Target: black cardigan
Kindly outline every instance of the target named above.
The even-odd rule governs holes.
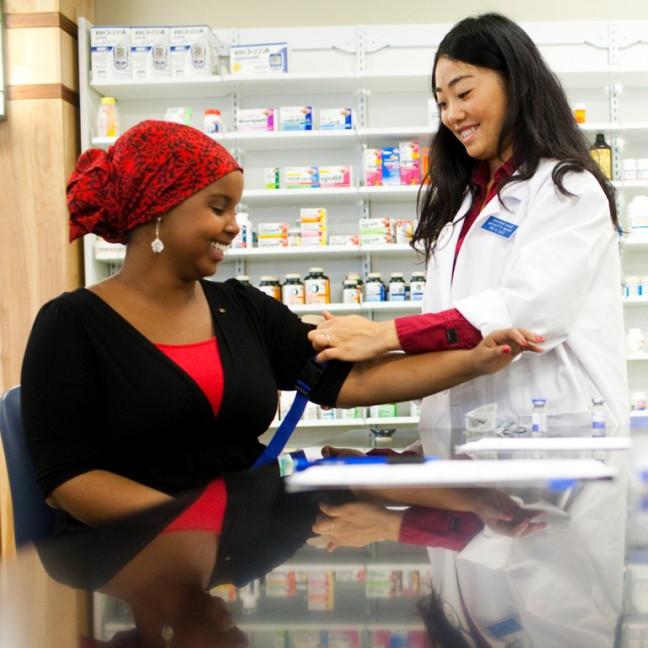
[[[231,280],[224,283],[201,281],[210,306],[223,367],[224,394],[217,418],[198,384],[98,296],[85,288],[64,294],[46,304],[38,314],[27,345],[22,372],[22,410],[28,443],[42,491],[47,496],[54,488],[73,477],[96,468],[113,472],[173,495],[200,486],[227,471],[248,469],[263,449],[257,437],[267,430],[277,407],[277,389],[291,390],[313,351],[306,334],[311,329],[283,305],[255,289]],[[332,405],[352,365],[331,361],[310,397],[314,402]]]

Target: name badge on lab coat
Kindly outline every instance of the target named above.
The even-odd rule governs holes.
[[[481,228],[499,236],[501,236],[507,239],[511,238],[519,227],[519,226],[491,215],[482,225]]]

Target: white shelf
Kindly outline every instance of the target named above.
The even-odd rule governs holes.
[[[346,188],[330,188],[278,189],[252,189],[244,191],[242,201],[247,204],[263,204],[271,202],[283,204],[302,204],[306,202],[312,204],[320,202],[327,204],[361,200],[360,194],[357,187],[350,187]]]
[[[372,312],[420,312],[421,308],[421,301],[386,302],[365,302],[361,304],[346,304],[342,303],[320,304],[292,305],[290,307],[292,311],[298,314],[321,313],[325,310],[332,313],[345,314],[354,314]]]
[[[627,356],[627,360],[630,361],[647,361],[648,363],[648,353],[645,353],[641,354],[628,354]]]
[[[627,305],[644,306],[648,305],[648,297],[627,297],[623,299],[623,303]]]
[[[300,131],[251,132],[230,132],[213,138],[226,146],[233,146],[237,148],[262,151],[269,150],[285,150],[306,148],[311,149],[340,148],[357,144],[360,140],[360,134],[354,129],[349,130],[322,130]]]
[[[330,74],[326,73],[316,74],[286,73],[280,73],[271,75],[237,75],[223,74],[223,86],[228,88],[230,92],[239,91],[250,95],[259,94],[268,95],[273,94],[282,95],[288,92],[307,94],[339,93],[352,91],[358,88],[358,77],[354,74]]]
[[[371,427],[391,428],[394,427],[414,427],[418,425],[419,421],[418,417],[385,417],[381,418],[373,417],[365,418],[331,419],[301,420],[296,427],[303,429],[317,429],[326,428],[351,429]],[[276,430],[281,421],[275,421],[270,425],[269,430]]]
[[[420,185],[396,185],[394,186],[384,186],[362,187],[359,190],[364,199],[376,202],[399,202],[405,200],[415,199],[419,192]]]
[[[429,137],[437,131],[437,127],[427,126],[421,126],[419,127],[397,127],[369,128],[359,129],[358,132],[361,137],[374,139],[383,138],[406,137],[414,138],[421,137]]]
[[[632,419],[633,418],[648,418],[648,410],[639,410],[637,411],[631,411],[630,415]]]
[[[641,248],[648,247],[648,228],[643,228],[639,230],[633,230],[623,241],[623,247]]]
[[[612,184],[617,188],[623,190],[641,189],[642,190],[648,189],[648,180],[623,180],[621,181],[614,181]]]
[[[232,86],[224,82],[221,76],[206,76],[202,78],[182,79],[170,77],[144,81],[132,79],[114,80],[103,82],[90,82],[91,87],[102,95],[115,97],[118,101],[139,100],[208,98],[225,96],[232,91]]]
[[[241,248],[230,249],[225,256],[224,263],[235,261],[239,259],[262,260],[324,257],[357,258],[367,254],[372,254],[378,256],[401,256],[414,253],[409,244],[386,244],[384,245],[350,246],[309,246],[295,247]],[[118,263],[123,262],[126,249],[122,246],[108,247],[100,246],[95,252],[95,260],[106,263]]]

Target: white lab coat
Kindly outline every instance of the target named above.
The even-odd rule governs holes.
[[[620,468],[628,458],[619,455],[609,461],[621,469],[617,481],[586,484],[565,513],[550,504],[533,507],[545,511],[546,529],[523,538],[505,537],[485,528],[459,553],[439,548],[429,548],[432,585],[441,597],[450,620],[468,633],[471,626],[466,617],[466,609],[486,644],[495,648],[613,648],[616,625],[622,608],[626,518],[627,468]],[[513,619],[520,625],[516,631],[497,633],[492,629]]]
[[[428,265],[427,283],[422,306],[423,313],[455,308],[484,335],[496,329],[514,326],[527,328],[546,337],[542,356],[526,353],[498,374],[484,376],[423,400],[421,430],[464,426],[465,412],[493,401],[498,403],[498,419],[529,422],[532,398],[546,398],[549,426],[587,425],[591,419],[591,399],[599,396],[605,400],[609,425],[625,425],[629,417],[619,252],[606,197],[594,177],[588,173],[570,173],[564,177],[564,185],[575,197],[565,197],[557,191],[550,176],[557,162],[544,159],[531,180],[507,185],[501,193],[504,208],[496,196],[486,204],[465,238],[452,273],[456,244],[471,198],[467,196],[443,242]],[[515,233],[508,239],[481,228],[491,215],[519,226]]]

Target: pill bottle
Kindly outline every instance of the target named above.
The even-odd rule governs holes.
[[[546,413],[546,399],[536,398],[532,400],[532,406],[531,429],[532,436],[540,436],[547,432]]]
[[[251,285],[250,278],[248,275],[239,275],[234,278],[239,282],[244,285],[249,286]]]
[[[259,289],[267,295],[281,302],[281,287],[278,276],[267,275],[263,275],[260,279]]]
[[[361,290],[356,279],[345,279],[343,283],[342,302],[346,304],[362,304],[362,295]]]
[[[286,274],[284,283],[282,287],[282,300],[284,304],[288,305],[305,304],[305,292],[304,285],[299,274],[293,273]]]
[[[605,436],[606,423],[605,420],[605,411],[604,400],[601,398],[593,398],[591,411],[592,413],[592,436]]]
[[[406,285],[403,273],[399,272],[393,272],[390,276],[388,291],[388,297],[389,301],[406,301],[407,292]]]
[[[306,304],[326,304],[330,303],[330,280],[324,273],[323,267],[310,267],[308,273],[304,280],[305,294]]]
[[[413,301],[422,301],[426,285],[426,276],[425,272],[413,272],[410,281],[410,299]]]
[[[365,300],[368,302],[382,302],[386,300],[386,289],[382,279],[381,273],[377,272],[370,272],[367,277],[367,282],[365,288]]]
[[[612,180],[612,150],[609,144],[605,141],[605,137],[603,133],[597,133],[594,144],[590,148],[590,152],[591,156],[596,162],[607,179]]]
[[[102,97],[97,116],[97,137],[117,137],[119,134],[119,115],[115,97]]]
[[[220,109],[204,109],[203,130],[206,134],[211,135],[221,133],[223,132],[223,123]]]
[[[574,117],[577,124],[585,124],[587,120],[587,108],[585,104],[581,103],[574,105],[573,110]]]

